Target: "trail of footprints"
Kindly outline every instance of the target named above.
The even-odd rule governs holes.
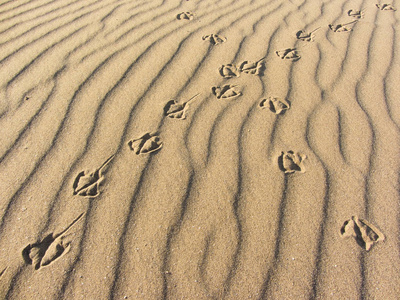
[[[70,251],[70,242],[64,242],[67,232],[82,218],[85,213],[81,213],[66,229],[56,234],[51,233],[41,240],[26,246],[21,253],[26,264],[32,265],[34,269],[38,270],[52,263]],[[346,220],[340,230],[340,235],[344,238],[353,237],[362,248],[369,251],[374,244],[385,239],[383,233],[376,227],[367,221],[353,216],[348,220]],[[73,183],[73,195],[92,199],[100,195],[101,186],[105,179],[104,170],[114,158],[113,154],[99,167],[93,171],[81,171],[76,177]],[[243,61],[237,65],[233,64],[222,65],[218,70],[223,80],[238,77],[243,73],[251,75],[263,76],[265,69],[264,57],[256,61]],[[147,155],[158,151],[162,148],[163,143],[159,135],[154,132],[148,132],[127,142],[130,150],[137,155]],[[290,150],[281,153],[277,161],[278,168],[286,175],[305,172],[304,162],[307,156]],[[175,100],[169,100],[164,107],[164,117],[179,120],[186,120],[189,104],[200,94],[196,94],[188,100],[179,103]],[[270,96],[261,100],[258,106],[261,110],[267,108],[276,115],[282,115],[292,106],[289,100]],[[229,84],[211,87],[211,92],[218,99],[232,99],[243,95],[240,86]],[[336,24],[328,24],[329,29],[336,33],[352,31],[354,25],[365,16],[364,10],[352,10],[347,11],[348,16],[357,19],[351,22]],[[288,48],[275,51],[276,55],[283,60],[298,61],[301,57],[297,48]],[[313,42],[320,27],[308,32],[301,30],[296,33],[297,40],[308,42]],[[208,41],[213,45],[224,44],[228,39],[215,33],[202,36],[202,41]],[[182,12],[176,15],[176,20],[193,20],[195,15],[191,12]],[[396,11],[392,4],[375,4],[380,11]],[[0,280],[6,271],[7,267],[0,272]]]

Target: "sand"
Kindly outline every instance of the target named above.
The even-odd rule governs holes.
[[[3,0],[0,7],[0,299],[398,299],[400,292],[400,177],[400,46],[398,1],[341,0]]]

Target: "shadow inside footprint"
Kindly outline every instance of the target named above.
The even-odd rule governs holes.
[[[212,87],[212,93],[218,98],[216,99],[225,98],[231,98],[241,96],[242,94],[241,92],[236,85],[225,85],[221,87]]]
[[[211,35],[206,35],[201,38],[204,40],[209,40],[210,43],[214,45],[215,45],[226,42],[226,37],[222,37],[217,34],[209,34]]]
[[[70,243],[64,243],[63,239],[68,231],[80,220],[84,213],[82,213],[64,230],[58,234],[54,234],[52,233],[48,235],[42,240],[36,243],[30,244],[23,249],[22,254],[25,263],[33,265],[34,269],[37,270],[44,266],[49,265],[64,254],[66,254],[70,249]]]
[[[180,13],[175,17],[179,20],[193,20],[194,16],[194,14],[190,12],[184,12]]]
[[[284,173],[288,174],[296,172],[304,173],[305,171],[304,165],[303,163],[307,156],[302,154],[296,153],[292,151],[288,151],[286,152],[282,152],[280,156],[278,158],[278,163],[279,167]]]
[[[285,99],[281,99],[273,97],[269,97],[268,99],[262,99],[258,106],[262,109],[263,109],[268,107],[273,113],[278,114],[284,114],[290,107],[290,101],[289,101]]]
[[[343,238],[354,237],[357,243],[365,250],[369,251],[375,242],[383,241],[385,237],[381,231],[373,225],[366,220],[360,219],[356,216],[352,216],[350,220],[346,220],[341,228],[340,233]]]
[[[339,24],[335,25],[331,24],[328,25],[331,31],[339,33],[340,32],[349,32],[353,30],[353,27],[348,25],[352,25],[359,21],[357,20],[351,22],[343,24]]]
[[[383,11],[383,10],[390,11],[396,11],[396,7],[395,9],[392,4],[376,4],[376,7],[379,9]]]
[[[296,48],[288,48],[283,50],[277,51],[274,53],[278,54],[276,55],[282,59],[285,59],[294,61],[298,61],[301,57],[298,52]]]
[[[348,12],[348,16],[350,16],[354,18],[359,19],[364,18],[364,12],[360,10],[354,10],[350,9]]]
[[[136,139],[130,140],[128,143],[129,148],[137,155],[142,154],[147,154],[155,152],[161,149],[163,145],[163,144],[159,136],[155,133],[147,133],[142,136]]]
[[[83,171],[78,174],[73,184],[73,195],[77,195],[85,197],[90,197],[88,198],[97,197],[100,193],[100,186],[104,179],[103,172],[104,169],[110,162],[114,157],[114,155],[112,155],[98,168],[92,172],[88,171]]]
[[[226,64],[228,65],[223,65],[219,68],[219,72],[222,77],[225,78],[230,79],[228,78],[239,77],[240,75],[240,73],[236,65],[232,64]]]

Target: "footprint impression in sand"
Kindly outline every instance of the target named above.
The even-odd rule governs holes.
[[[319,27],[310,32],[306,32],[302,30],[298,31],[296,34],[296,38],[300,40],[309,42],[313,42],[315,37],[315,32],[321,28]]]
[[[100,193],[100,184],[104,181],[103,170],[110,162],[114,157],[114,155],[112,155],[98,168],[92,172],[88,171],[83,171],[78,174],[73,184],[73,195],[77,195],[85,197],[90,197],[88,198],[97,197]]]
[[[217,34],[209,34],[211,35],[206,35],[201,38],[204,40],[209,40],[210,43],[214,45],[220,44],[226,42],[226,37],[222,37]]]
[[[238,67],[239,71],[244,73],[249,74],[255,75],[262,76],[265,69],[264,57],[257,61],[248,61],[246,60],[240,63]]]
[[[228,78],[239,77],[240,73],[244,73],[253,75],[262,76],[264,72],[265,68],[264,58],[261,59],[257,61],[248,61],[246,60],[237,65],[231,64],[223,65],[219,68],[219,72],[222,77],[224,78]]]
[[[64,243],[63,239],[66,237],[66,233],[80,220],[84,213],[82,213],[64,230],[56,235],[52,233],[48,235],[42,240],[36,243],[30,244],[23,249],[22,254],[24,260],[27,264],[31,264],[36,271],[42,267],[50,264],[66,253],[70,250],[70,243]]]
[[[218,99],[222,98],[224,99],[237,97],[242,95],[241,91],[239,90],[238,86],[234,85],[225,85],[221,87],[212,87],[212,92],[217,98]]]
[[[392,4],[376,4],[376,7],[381,10],[384,11],[382,10],[391,11],[396,11],[396,10],[393,6]]]
[[[355,24],[358,21],[356,20],[351,22],[343,24],[339,24],[335,25],[331,24],[328,25],[331,31],[339,33],[340,32],[349,32],[353,30],[353,27],[351,25]]]
[[[192,20],[194,18],[194,14],[190,12],[184,12],[180,13],[175,17],[179,20]]]
[[[236,66],[237,65],[231,64],[226,64],[228,65],[223,65],[219,68],[219,72],[222,77],[225,78],[230,79],[228,78],[238,77],[240,76],[240,72]]]
[[[194,101],[192,100],[200,94],[197,94],[191,98],[187,101],[182,103],[178,103],[174,100],[171,100],[165,105],[164,110],[164,116],[168,116],[169,118],[173,118],[182,120],[186,118],[186,113],[189,107],[189,102]]]
[[[161,149],[163,145],[163,144],[159,136],[155,133],[147,133],[142,136],[136,139],[130,140],[128,143],[129,148],[137,155],[142,154],[149,154],[157,151]]]
[[[294,61],[298,61],[301,57],[298,52],[296,48],[286,48],[288,49],[280,50],[275,52],[279,58],[280,57],[281,59],[285,59]]]
[[[259,108],[263,109],[265,108],[269,108],[273,113],[278,114],[284,114],[286,110],[288,110],[290,107],[290,102],[284,99],[281,99],[273,97],[269,97],[268,99],[263,99],[259,104]]]
[[[288,151],[286,152],[282,152],[278,159],[278,163],[279,167],[284,173],[288,174],[296,172],[304,173],[305,171],[304,165],[303,163],[307,156],[299,153],[295,153],[292,151]]]
[[[364,249],[368,251],[370,250],[374,243],[385,240],[385,238],[382,232],[377,228],[366,220],[360,219],[356,216],[352,216],[351,219],[345,221],[341,228],[340,233],[343,238],[354,237],[357,243]]]
[[[364,12],[361,10],[354,10],[350,9],[348,12],[348,16],[358,19],[364,18]]]

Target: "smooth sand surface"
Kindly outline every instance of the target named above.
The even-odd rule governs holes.
[[[400,84],[399,1],[342,0],[3,0],[0,7],[0,299],[398,299],[400,292]]]

